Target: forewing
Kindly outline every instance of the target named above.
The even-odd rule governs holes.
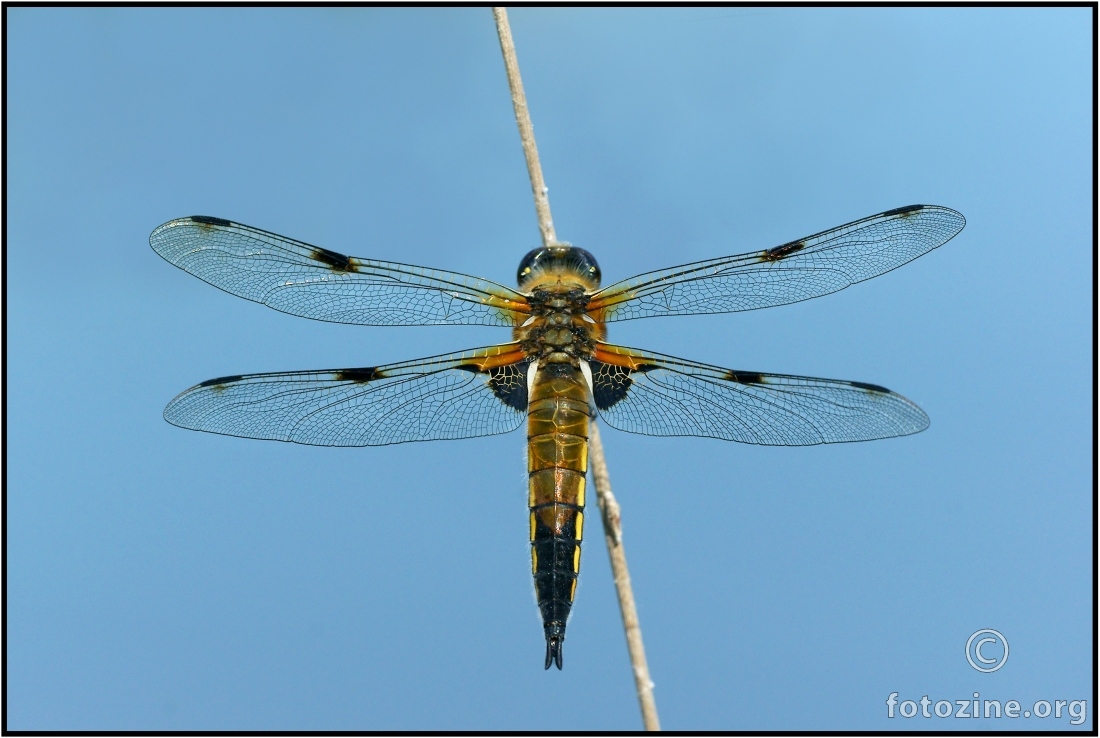
[[[610,286],[595,294],[588,304],[588,312],[598,323],[656,316],[735,312],[797,302],[833,292],[892,270],[944,244],[962,230],[966,221],[960,213],[940,206],[913,205],[883,213],[767,250],[703,261],[641,275]]]
[[[164,418],[179,427],[235,436],[327,446],[372,446],[417,441],[465,438],[503,433],[516,429],[525,417],[527,405],[526,357],[515,343],[378,367],[233,376],[208,380],[178,395],[165,409]]]
[[[510,326],[521,324],[528,316],[526,297],[494,282],[451,272],[352,257],[227,220],[205,216],[191,216],[163,223],[150,236],[150,246],[170,263],[227,292],[291,314],[324,321],[368,325],[468,324]]]
[[[912,434],[927,428],[929,421],[924,412],[909,400],[880,386],[857,382],[729,370],[658,354],[599,343],[592,366],[594,398],[601,417],[611,426],[624,431],[657,436],[702,436],[754,444],[793,446],[870,440]]]

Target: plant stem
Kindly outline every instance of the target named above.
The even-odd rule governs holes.
[[[547,188],[544,181],[535,141],[533,128],[520,74],[515,48],[508,21],[506,9],[502,7],[493,7],[493,13],[496,23],[517,122],[530,179],[543,246],[556,245],[557,240],[551,216]]]
[[[590,426],[589,450],[593,479],[600,511],[638,697],[645,729],[651,731],[660,730],[653,690],[654,685],[650,678],[624,549],[622,543],[621,510],[611,490],[608,472],[598,429],[594,420]],[[493,13],[499,37],[518,127],[529,174],[543,246],[558,244],[551,216],[547,189],[543,177],[511,32],[505,7],[493,7]]]
[[[635,685],[641,709],[644,727],[648,731],[660,731],[660,726],[653,691],[654,685],[650,678],[625,552],[622,542],[621,509],[612,492],[608,472],[598,428],[592,422],[589,439],[593,478],[615,585],[617,592],[623,626],[633,670]]]

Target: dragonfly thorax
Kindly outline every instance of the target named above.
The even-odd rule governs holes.
[[[522,326],[516,329],[515,340],[521,343],[528,356],[549,362],[566,362],[577,365],[580,359],[590,359],[594,350],[594,340],[603,338],[603,326],[594,323],[586,317],[587,295],[584,289],[559,283],[550,288],[539,288],[533,291],[529,299],[532,309],[531,318]]]

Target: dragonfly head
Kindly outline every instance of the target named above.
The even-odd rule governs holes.
[[[537,248],[531,251],[522,259],[517,272],[517,281],[520,289],[525,290],[541,282],[563,278],[579,282],[588,290],[595,290],[600,284],[601,274],[598,264],[594,256],[586,250],[566,244],[559,244],[554,246]]]

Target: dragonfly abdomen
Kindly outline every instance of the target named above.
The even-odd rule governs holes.
[[[580,369],[567,363],[546,363],[538,368],[530,392],[528,408],[528,449],[530,534],[532,549],[532,567],[537,598],[543,619],[547,645],[545,669],[553,663],[562,668],[562,644],[569,612],[574,598],[579,570],[584,508],[590,414],[587,383]]]

